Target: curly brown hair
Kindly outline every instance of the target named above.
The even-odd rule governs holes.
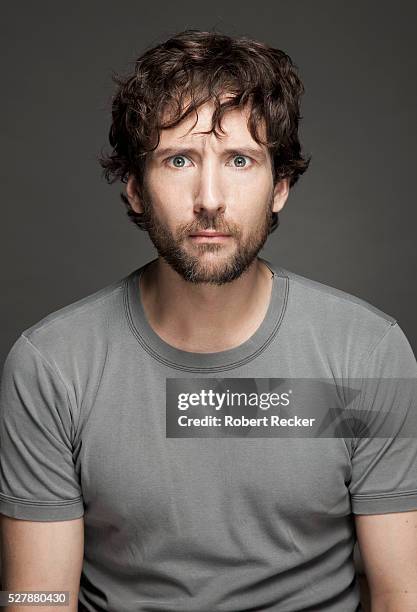
[[[140,190],[143,184],[146,154],[158,147],[161,129],[176,126],[191,113],[196,113],[199,107],[209,101],[214,102],[211,132],[218,136],[223,132],[221,122],[223,115],[232,108],[242,108],[248,104],[250,108],[248,127],[255,141],[268,147],[271,156],[274,182],[287,177],[291,188],[307,169],[311,158],[303,157],[298,135],[300,97],[304,92],[304,87],[297,73],[295,65],[287,54],[266,44],[244,37],[237,38],[214,32],[206,32],[193,29],[181,32],[142,54],[135,62],[133,73],[123,77],[115,74],[111,77],[118,87],[112,101],[112,122],[108,138],[113,151],[109,154],[101,154],[98,159],[107,182],[111,184],[118,180],[126,183],[130,174],[135,175]],[[141,216],[132,209],[125,194],[121,193],[129,218],[142,229],[146,229]],[[266,128],[266,141],[259,138],[258,127],[264,119]],[[276,229],[279,222],[277,213],[273,213],[270,232]],[[219,100],[227,92],[226,100]]]

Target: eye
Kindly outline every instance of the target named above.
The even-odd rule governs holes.
[[[186,161],[190,161],[183,155],[176,155],[169,158],[167,159],[168,163],[176,168],[181,168],[186,167]]]
[[[250,158],[246,156],[240,154],[233,156],[233,166],[236,168],[245,168],[246,166],[250,165]]]

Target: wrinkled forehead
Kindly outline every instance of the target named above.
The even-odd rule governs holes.
[[[252,136],[249,125],[252,109],[250,102],[243,106],[233,107],[224,110],[219,120],[215,121],[216,101],[211,99],[198,106],[194,106],[190,98],[186,98],[180,108],[173,105],[167,104],[162,113],[161,122],[162,126],[159,131],[160,145],[170,140],[179,140],[206,141],[208,137],[229,141],[245,141],[264,149],[265,146],[257,143]],[[265,139],[266,126],[264,120],[257,120],[257,133],[261,139]],[[223,94],[217,101],[222,104],[233,98],[232,94]],[[184,113],[191,108],[189,113],[183,118]],[[169,125],[176,122],[174,126]]]

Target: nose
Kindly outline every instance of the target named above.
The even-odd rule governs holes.
[[[201,214],[205,213],[208,215],[215,216],[220,213],[223,213],[225,209],[225,202],[219,169],[216,166],[215,160],[211,159],[206,159],[200,168],[198,176],[198,183],[194,201],[194,212]]]

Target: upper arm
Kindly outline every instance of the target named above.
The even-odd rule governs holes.
[[[31,521],[52,521],[71,520],[82,516],[84,509],[80,481],[74,461],[74,441],[76,424],[75,409],[69,400],[68,388],[52,357],[47,358],[22,334],[10,350],[4,365],[0,388],[0,513],[14,518]]]
[[[84,540],[84,522],[82,517],[74,520],[54,521],[29,521],[12,518],[0,514],[2,585],[3,590],[13,591],[26,590],[49,591],[70,591],[70,607],[65,609],[71,611],[77,611],[79,586],[83,560]],[[10,612],[17,610],[17,606],[9,608]],[[25,606],[24,611],[29,612],[30,607]]]
[[[70,591],[70,611],[76,610],[84,547],[84,508],[80,482],[74,461],[73,446],[75,427],[75,413],[69,399],[66,382],[51,356],[47,358],[23,334],[14,344],[5,361],[0,388],[0,525],[3,590]],[[28,607],[14,606],[12,610],[29,611]]]
[[[356,530],[363,564],[370,588],[372,605],[380,601],[386,605],[390,600],[401,603],[401,609],[405,612],[417,610],[417,511],[411,511],[372,515],[355,515]]]
[[[360,368],[362,379],[361,392],[356,406],[360,419],[370,427],[364,429],[367,435],[358,437],[352,457],[352,475],[349,488],[361,558],[371,594],[372,609],[381,612],[396,610],[407,612],[417,610],[417,394],[417,363],[410,345],[401,328],[396,323],[391,326],[369,354]]]

